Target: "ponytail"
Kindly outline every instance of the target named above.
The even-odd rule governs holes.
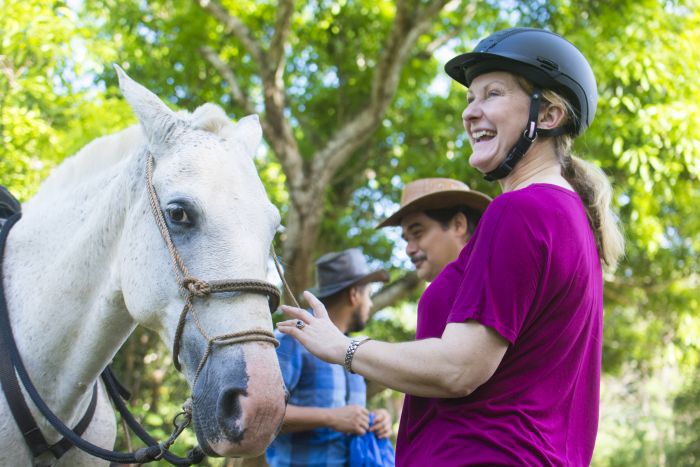
[[[616,267],[618,260],[624,253],[624,240],[619,223],[611,209],[612,187],[605,174],[600,168],[569,153],[558,152],[562,168],[562,175],[572,186],[578,194],[584,204],[589,222],[593,230],[599,255],[604,263],[612,269]]]
[[[571,154],[573,138],[569,133],[554,137],[555,151],[562,168],[562,175],[578,194],[584,205],[589,223],[593,231],[595,237],[598,253],[602,262],[612,269],[616,267],[619,259],[624,253],[624,239],[619,223],[611,209],[612,187],[605,174],[600,168]],[[544,89],[542,93],[542,106],[553,105],[561,107],[564,111],[566,116],[564,125],[576,119],[576,113],[570,101],[554,90]],[[516,75],[517,82],[529,95],[534,88],[533,84],[524,77]]]

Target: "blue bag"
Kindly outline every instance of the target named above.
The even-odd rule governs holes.
[[[355,435],[351,437],[350,444],[350,467],[394,467],[395,463],[395,455],[393,447],[389,438],[378,439],[374,432],[368,431],[363,435]],[[374,422],[374,414],[370,413],[370,427]]]

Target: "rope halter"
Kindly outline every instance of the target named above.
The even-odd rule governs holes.
[[[207,342],[206,350],[197,367],[192,385],[197,379],[215,345],[229,345],[244,342],[258,341],[271,343],[277,347],[279,343],[272,331],[260,328],[230,333],[212,337],[205,331],[193,306],[194,297],[204,298],[216,293],[235,292],[245,292],[267,296],[271,313],[277,309],[280,301],[280,293],[276,286],[266,281],[254,279],[240,279],[205,281],[190,275],[171,238],[153,183],[153,174],[154,160],[153,155],[149,152],[148,157],[146,175],[147,188],[151,209],[156,223],[169,252],[174,268],[180,292],[184,300],[184,305],[179,318],[173,345],[173,362],[177,370],[181,372],[181,365],[179,359],[182,335],[189,312],[197,328]]]

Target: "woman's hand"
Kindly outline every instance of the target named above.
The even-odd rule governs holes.
[[[279,332],[290,335],[300,342],[307,350],[317,357],[330,363],[340,364],[344,362],[346,350],[352,341],[340,331],[331,321],[323,304],[310,292],[304,291],[304,296],[314,312],[313,316],[303,309],[286,305],[281,306],[282,311],[292,319],[277,323]]]
[[[392,433],[392,425],[391,416],[387,410],[381,408],[374,411],[374,422],[369,431],[373,431],[379,439],[391,437]]]

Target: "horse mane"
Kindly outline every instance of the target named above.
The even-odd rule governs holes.
[[[55,168],[42,185],[41,191],[51,191],[68,186],[74,186],[110,168],[131,155],[146,143],[145,136],[140,125],[136,124],[116,133],[96,138],[83,147],[74,155],[67,158]],[[207,103],[200,106],[193,112],[181,111],[177,112],[177,117],[191,129],[207,131],[225,139],[231,135],[235,126],[222,109],[218,105]]]

